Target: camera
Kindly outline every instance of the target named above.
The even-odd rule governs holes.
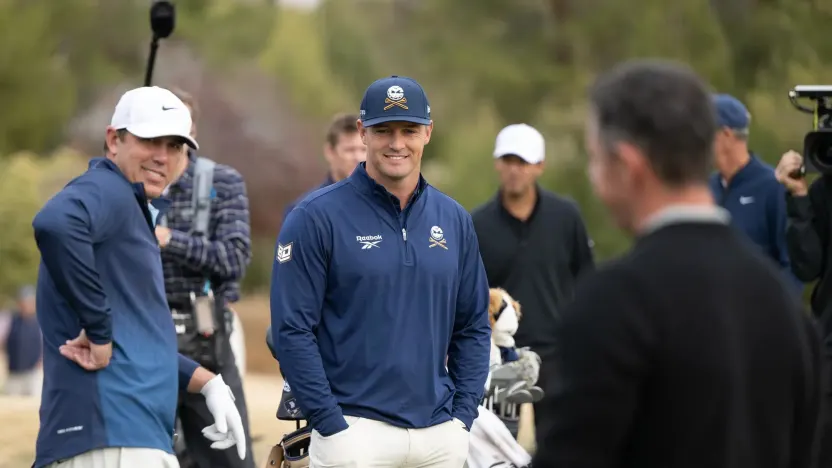
[[[792,176],[801,177],[807,172],[819,172],[823,174],[832,174],[832,86],[816,85],[797,85],[789,93],[789,98],[793,105],[800,111],[813,114],[813,130],[807,133],[804,138],[804,146],[803,150],[804,166],[798,174],[792,174]],[[798,99],[808,99],[814,101],[814,108],[806,107],[799,103]]]

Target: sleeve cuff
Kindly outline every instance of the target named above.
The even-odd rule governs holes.
[[[333,410],[329,411],[324,417],[312,424],[313,428],[319,432],[322,436],[327,437],[347,429],[349,426],[344,418],[340,407],[336,406]]]
[[[454,414],[452,418],[457,419],[460,421],[464,424],[466,430],[470,432],[473,422],[475,418],[467,415],[458,414]]]
[[[199,364],[192,360],[180,354],[178,357],[179,361],[179,387],[181,391],[186,391],[189,385],[194,373],[199,366]]]
[[[795,197],[790,194],[786,194],[786,208],[787,216],[791,218],[806,219],[811,218],[811,202],[808,196],[799,196]]]
[[[103,345],[111,342],[112,340],[111,318],[109,317],[101,321],[94,326],[90,327],[85,327],[84,330],[87,337],[90,342],[97,345]]]
[[[168,252],[175,253],[183,255],[187,253],[188,248],[188,244],[190,237],[184,232],[175,230],[171,230],[171,237],[168,243],[165,247],[164,250]]]

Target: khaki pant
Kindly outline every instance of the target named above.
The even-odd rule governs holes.
[[[386,423],[369,419],[345,416],[349,425],[348,429],[328,437],[321,436],[317,431],[313,430],[309,449],[310,461],[310,468],[360,468],[371,467],[404,468],[462,468],[467,458],[469,445],[469,432],[456,420],[423,429],[407,429],[395,427]]]
[[[5,395],[40,397],[41,396],[43,381],[43,371],[41,366],[29,371],[17,373],[11,373],[7,375],[3,391]]]
[[[89,451],[69,459],[51,464],[47,468],[179,468],[179,464],[175,456],[157,449],[137,448],[122,448],[114,447]]]

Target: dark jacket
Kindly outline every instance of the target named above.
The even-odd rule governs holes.
[[[821,351],[819,334],[777,268],[735,230],[721,223],[679,219],[639,238],[630,254],[599,269],[579,285],[574,303],[565,310],[556,336],[559,344],[555,359],[544,361],[541,376],[547,383],[547,394],[534,418],[538,423],[538,451],[532,464],[536,467],[569,468],[809,468],[820,406],[821,386]]]
[[[42,356],[42,343],[41,334],[37,318],[33,316],[26,317],[16,312],[12,317],[9,331],[6,342],[6,350],[8,365],[8,371],[11,373],[27,372],[35,368]]]
[[[514,337],[518,346],[531,346],[536,352],[545,354],[553,345],[553,331],[563,307],[571,301],[579,278],[594,269],[592,244],[577,204],[572,200],[539,188],[537,202],[529,219],[524,221],[514,218],[503,205],[499,194],[473,211],[472,216],[490,286],[503,288],[522,305],[523,318]]]
[[[801,281],[808,282],[817,281],[811,296],[812,311],[819,319],[827,337],[832,336],[832,265],[829,255],[832,250],[832,237],[829,232],[832,227],[832,187],[828,176],[823,176],[812,182],[807,196],[794,197],[789,194],[785,195],[788,217],[786,237],[793,272]],[[832,348],[828,352],[832,356]]]

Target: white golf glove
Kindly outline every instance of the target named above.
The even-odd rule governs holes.
[[[205,398],[207,407],[214,418],[214,424],[203,429],[202,433],[208,439],[212,441],[211,448],[218,450],[225,450],[236,444],[240,459],[245,459],[246,453],[246,443],[244,430],[241,417],[235,404],[235,399],[231,390],[224,382],[221,375],[217,375],[204,385],[200,392]]]

